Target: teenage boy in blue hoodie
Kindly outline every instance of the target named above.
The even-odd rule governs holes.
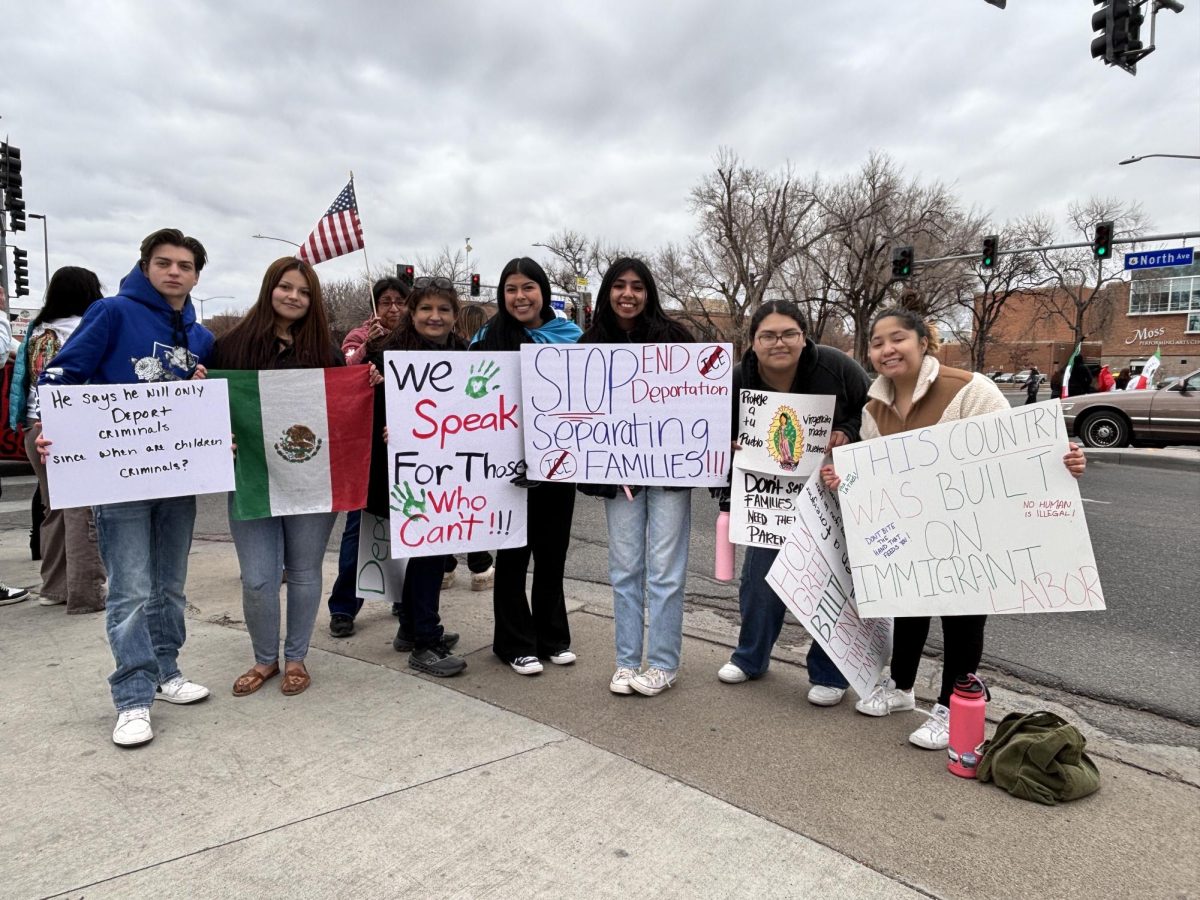
[[[94,507],[99,544],[109,583],[105,625],[116,668],[109,680],[118,718],[112,739],[118,746],[137,746],[153,739],[148,709],[156,699],[184,705],[206,699],[209,689],[184,679],[176,660],[185,639],[184,588],[196,509],[194,496],[103,504]],[[206,252],[200,242],[176,229],[161,229],[143,239],[139,261],[122,281],[117,295],[91,304],[77,329],[42,374],[39,384],[112,384],[168,381],[202,377],[214,336],[198,322],[189,296],[206,262]],[[50,443],[44,436],[37,441],[44,455]]]

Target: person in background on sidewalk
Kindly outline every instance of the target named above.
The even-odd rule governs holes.
[[[118,720],[111,739],[120,746],[138,746],[154,738],[148,710],[155,699],[185,705],[208,698],[209,689],[187,680],[180,672],[177,656],[186,639],[184,588],[196,510],[195,495],[98,505],[94,509],[100,551],[110,583],[105,627],[117,668],[109,678]],[[160,229],[143,239],[139,261],[122,281],[117,295],[91,304],[70,340],[42,373],[39,384],[112,384],[174,381],[204,375],[204,366],[213,345],[213,335],[197,321],[190,295],[208,258],[200,242],[176,229]],[[52,441],[44,433],[36,441],[45,464]]]
[[[233,696],[247,696],[259,690],[266,681],[279,674],[280,622],[280,559],[286,579],[287,616],[282,693],[290,696],[304,692],[312,682],[305,663],[321,597],[322,561],[337,513],[328,512],[236,519],[233,491],[228,496],[229,526],[240,564],[243,611],[255,658],[254,666],[234,681]],[[318,278],[309,263],[291,256],[272,262],[264,276],[257,301],[233,329],[214,343],[211,368],[254,371],[337,367],[345,363],[339,348],[330,342],[328,323]]]
[[[862,367],[840,350],[819,345],[806,335],[808,325],[800,308],[792,301],[776,300],[763,303],[752,316],[749,327],[749,347],[733,373],[733,435],[739,434],[738,398],[742,389],[798,394],[829,395],[836,397],[829,449],[858,440],[862,412],[870,382]],[[781,631],[787,608],[765,579],[779,552],[776,548],[746,547],[739,593],[741,620],[738,645],[728,662],[716,673],[722,682],[733,684],[759,678],[768,670],[771,652]],[[815,640],[810,645],[806,661],[811,685],[807,700],[817,706],[834,706],[842,700],[849,683]],[[723,501],[728,505],[728,489]]]
[[[65,605],[67,614],[83,614],[103,611],[105,607],[105,573],[98,549],[92,508],[87,506],[62,509],[50,509],[46,469],[36,448],[36,439],[41,432],[37,379],[79,326],[86,309],[104,296],[98,278],[91,270],[73,266],[57,269],[47,286],[44,306],[31,323],[17,357],[10,394],[10,429],[24,423],[26,452],[38,480],[40,501],[43,508],[40,538],[42,584],[39,603],[44,606]]]
[[[0,365],[6,364],[12,340],[11,328],[8,311],[7,297],[4,286],[0,283]],[[21,602],[27,599],[29,595],[28,589],[11,587],[0,581],[0,606],[10,605]]]
[[[1033,404],[1037,402],[1041,379],[1041,375],[1037,367],[1032,367],[1025,383],[1026,393],[1026,398],[1025,405]]]
[[[413,669],[440,677],[456,676],[467,667],[466,661],[450,652],[460,637],[457,633],[445,631],[440,620],[439,609],[445,553],[429,556],[414,556],[407,559],[403,580],[400,621],[393,647],[398,652],[410,652],[408,665]],[[421,277],[416,279],[407,302],[407,316],[396,330],[380,341],[372,341],[368,347],[368,358],[382,373],[385,351],[432,351],[443,352],[466,350],[466,344],[452,332],[458,308],[457,293],[452,282],[444,278]],[[382,381],[376,388],[375,406],[376,436],[372,449],[367,511],[386,519],[392,515],[392,473],[387,442],[385,393]]]
[[[361,511],[351,511],[346,514],[344,529],[340,544],[338,574],[333,584],[327,603],[330,615],[329,630],[333,637],[348,637],[354,634],[356,617],[364,601],[356,595],[358,551]],[[362,324],[348,333],[341,346],[347,365],[366,364],[366,348],[369,341],[382,339],[397,328],[405,315],[405,302],[410,289],[407,283],[396,277],[386,277],[376,281],[372,288],[375,313]],[[399,616],[399,604],[393,604],[393,613]]]
[[[616,669],[608,687],[614,694],[655,696],[671,687],[677,679],[682,645],[683,606],[691,522],[691,493],[688,487],[628,486],[629,496],[615,485],[579,485],[582,493],[604,498],[609,540],[610,579],[613,587]],[[603,277],[597,296],[593,322],[579,341],[583,343],[612,343],[693,342],[692,335],[663,311],[653,276],[643,260],[623,257],[612,264]],[[643,637],[647,617],[649,634],[645,670],[640,672],[643,654]]]
[[[493,652],[520,675],[535,675],[543,671],[542,658],[560,666],[574,663],[563,583],[575,501],[575,484],[527,481],[522,475],[516,483],[527,486],[528,543],[523,547],[498,550],[493,598],[494,620]],[[473,336],[472,351],[518,351],[522,343],[575,344],[582,334],[577,324],[554,316],[549,279],[541,266],[531,258],[513,258],[503,269],[498,282],[498,310],[496,316]],[[526,578],[531,557],[534,564],[532,595],[526,595]]]
[[[941,365],[935,356],[938,335],[916,312],[895,307],[878,313],[870,329],[869,360],[879,376],[868,391],[869,399],[862,412],[862,440],[898,434],[979,415],[1007,410],[1011,407],[999,388],[985,376]],[[947,747],[949,732],[949,698],[957,678],[976,672],[981,659],[986,615],[941,616],[944,656],[940,693],[925,722],[911,734],[908,741],[921,748],[941,751]],[[855,705],[858,712],[871,716],[885,716],[892,712],[916,709],[913,688],[931,620],[928,616],[895,617],[890,675]],[[1081,449],[1072,442],[1062,461],[1073,476],[1080,478],[1087,462]],[[841,482],[832,464],[821,468],[822,479],[829,489],[836,491]]]

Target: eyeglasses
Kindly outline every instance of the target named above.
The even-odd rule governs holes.
[[[803,338],[803,332],[798,330],[791,330],[780,333],[777,333],[768,331],[764,332],[758,332],[754,339],[765,347],[771,347],[780,342],[786,345],[793,346],[799,343]]]
[[[447,291],[455,291],[455,286],[450,280],[443,277],[430,277],[425,276],[414,279],[413,285],[415,289],[424,290],[432,287],[438,290]]]
[[[386,307],[401,308],[405,306],[406,301],[402,299],[393,299],[390,298],[386,299],[380,299],[377,303],[377,307]]]

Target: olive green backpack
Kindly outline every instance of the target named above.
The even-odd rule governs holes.
[[[994,782],[1013,796],[1048,805],[1081,798],[1097,791],[1101,785],[1097,768],[1085,751],[1086,740],[1077,728],[1052,712],[1038,711],[1030,714],[1011,713],[1001,721],[992,739],[984,744],[982,757],[977,772],[977,780]]]

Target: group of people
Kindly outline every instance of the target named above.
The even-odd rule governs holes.
[[[367,366],[376,409],[366,511],[387,518],[390,494],[381,370],[387,350],[512,351],[527,343],[690,342],[693,335],[663,309],[650,268],[638,258],[617,259],[603,276],[588,330],[554,314],[548,276],[535,260],[515,257],[500,272],[495,316],[467,323],[454,285],[444,278],[382,279],[373,288],[374,313],[337,348],[332,343],[319,280],[308,262],[288,256],[268,266],[255,304],[233,329],[217,339],[197,320],[189,297],[207,260],[203,246],[176,229],[151,233],[116,296],[98,300],[98,286],[88,282],[87,303],[50,307],[62,270],[52,279],[37,335],[55,332],[54,353],[24,346],[28,421],[36,421],[36,384],[126,383],[209,377],[209,370]],[[656,696],[676,684],[680,663],[692,504],[689,486],[611,486],[529,481],[519,475],[514,483],[527,489],[529,536],[526,546],[470,554],[471,586],[493,587],[493,652],[521,676],[575,662],[563,587],[577,490],[604,501],[614,610],[615,667],[608,687],[614,694]],[[747,349],[734,372],[734,387],[835,396],[832,446],[1008,408],[991,380],[941,365],[934,354],[937,336],[915,313],[900,309],[884,311],[871,326],[870,360],[879,377],[872,383],[857,361],[810,338],[802,310],[787,300],[760,305],[750,321]],[[196,504],[190,496],[107,504],[93,510],[98,552],[108,579],[107,629],[116,667],[109,680],[118,717],[112,740],[125,747],[151,740],[150,706],[157,700],[187,705],[208,697],[208,689],[183,677],[177,661],[185,637],[184,586]],[[230,496],[230,528],[240,564],[243,608],[255,663],[232,683],[234,696],[251,695],[280,673],[282,694],[300,694],[312,683],[305,662],[322,595],[321,563],[336,516],[332,512],[238,520]],[[453,576],[453,561],[439,554],[407,559],[394,646],[415,670],[441,677],[457,675],[468,663],[453,652],[459,635],[442,627],[439,594]],[[739,595],[742,620],[737,649],[716,676],[730,685],[765,675],[786,608],[763,579],[777,551],[752,547],[746,550]],[[910,740],[922,747],[946,747],[949,691],[956,678],[975,670],[982,654],[984,616],[943,617],[945,662],[939,703]],[[916,707],[912,689],[930,619],[898,619],[890,676],[856,706],[873,717]],[[353,595],[360,515],[347,514],[336,580],[328,601],[331,635],[350,636],[362,601]],[[73,607],[70,576],[60,589],[71,612],[95,605],[100,579],[78,525],[66,529],[67,569],[90,572]],[[811,703],[828,707],[841,702],[849,683],[815,642],[808,655]],[[53,436],[31,432],[30,451],[43,464]],[[1063,463],[1077,477],[1086,466],[1082,452],[1073,444]],[[281,669],[280,582],[287,593]],[[821,477],[835,488],[838,475],[827,465]],[[535,566],[529,594],[525,586],[530,561]],[[54,569],[43,569],[54,597]],[[65,510],[87,524],[88,511]]]

